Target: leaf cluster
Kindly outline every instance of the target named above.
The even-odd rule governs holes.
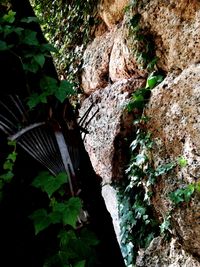
[[[15,162],[17,157],[16,146],[16,142],[14,141],[8,141],[8,147],[9,145],[12,149],[12,150],[8,155],[3,165],[3,170],[5,171],[4,173],[0,175],[0,200],[2,199],[3,195],[3,188],[5,183],[7,183],[11,182],[12,178],[14,177],[14,173],[13,171]]]
[[[58,52],[54,56],[54,61],[57,69],[60,76],[64,77],[78,85],[79,83],[77,74],[79,73],[82,62],[82,55],[87,43],[89,42],[91,33],[91,28],[98,22],[95,18],[95,10],[98,1],[94,0],[82,1],[70,0],[72,1],[62,1],[56,0],[52,2],[48,0],[43,1],[37,0],[32,0],[31,2],[36,14],[39,19],[42,26],[42,29],[48,41],[56,47]]]
[[[46,172],[42,172],[36,177],[32,183],[33,186],[43,191],[49,197],[49,205],[48,209],[42,208],[34,211],[29,217],[33,222],[35,229],[35,234],[37,235],[51,226],[56,224],[59,225],[59,231],[57,235],[59,246],[57,251],[45,260],[44,267],[56,266],[61,267],[71,266],[78,267],[78,266],[83,267],[91,262],[95,261],[94,247],[99,243],[93,232],[89,231],[86,226],[79,228],[79,217],[82,207],[82,202],[80,198],[76,197],[63,197],[63,189],[65,189],[68,179],[66,173],[60,173],[55,177]]]
[[[11,53],[15,57],[16,57],[21,64],[23,70],[27,81],[27,91],[30,91],[31,85],[29,82],[29,78],[30,74],[34,75],[39,73],[40,80],[39,83],[38,93],[34,92],[30,92],[30,95],[28,99],[28,104],[29,108],[33,108],[40,103],[47,103],[48,97],[54,95],[61,103],[68,97],[75,94],[74,85],[68,81],[64,80],[58,81],[54,78],[50,77],[46,75],[43,68],[47,59],[50,57],[50,53],[57,51],[53,46],[47,43],[43,43],[38,39],[37,32],[31,29],[28,25],[39,22],[36,17],[30,17],[24,18],[19,21],[15,19],[16,13],[9,9],[8,13],[3,15],[0,19],[0,53],[7,52]]]

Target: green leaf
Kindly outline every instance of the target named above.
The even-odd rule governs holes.
[[[99,239],[98,241],[97,236],[93,233],[95,232],[92,232],[85,228],[84,227],[81,231],[80,236],[81,240],[87,244],[89,246],[95,246],[99,244]]]
[[[32,109],[40,103],[40,96],[36,93],[32,94],[28,99],[27,104],[30,109]]]
[[[16,12],[15,12],[11,10],[10,9],[7,15],[6,13],[3,17],[3,19],[5,22],[12,23],[16,20],[15,19]]]
[[[45,62],[45,56],[42,54],[36,54],[38,55],[34,55],[33,59],[34,57],[34,59],[40,67],[44,67],[43,66]]]
[[[170,220],[171,216],[167,216],[166,219],[165,217],[163,222],[160,226],[159,225],[161,234],[165,232],[165,231],[170,229],[171,225],[171,224]]]
[[[58,83],[57,80],[49,76],[45,76],[47,75],[43,76],[41,80],[40,81],[40,89],[41,87],[42,91],[45,91],[49,93],[49,95],[53,94],[57,91],[58,87]]]
[[[12,160],[10,161],[15,162],[16,161],[17,153],[14,151],[8,155],[7,160]]]
[[[34,74],[38,72],[39,68],[39,66],[37,62],[35,62],[32,58],[31,62],[27,63],[23,63],[23,69],[26,71],[34,73]]]
[[[155,175],[156,177],[167,173],[175,167],[177,165],[173,162],[170,163],[158,166],[155,172]]]
[[[46,51],[51,52],[58,53],[58,51],[53,45],[49,44],[41,44],[40,49],[41,47],[41,51],[46,52]]]
[[[74,232],[75,231],[69,230],[70,231],[63,230],[62,229],[58,235],[58,237],[60,240],[61,247],[65,247],[69,244],[72,239],[76,240],[77,238]]]
[[[85,267],[86,261],[87,260],[83,260],[81,261],[80,261],[74,264],[73,267]]]
[[[181,168],[186,167],[188,163],[186,159],[182,156],[177,159],[178,164]]]
[[[64,225],[70,225],[74,228],[76,227],[77,219],[80,212],[81,206],[81,200],[77,197],[72,197],[67,201],[63,203],[56,203],[53,207],[53,212],[60,212],[58,213],[62,214],[62,220]]]
[[[14,175],[12,171],[8,171],[7,173],[0,175],[0,178],[6,182],[10,182],[14,176]]]
[[[157,83],[157,79],[156,76],[152,76],[148,78],[147,81],[147,87],[150,87],[148,88],[153,89]]]
[[[65,173],[61,173],[59,174],[55,177],[51,175],[47,172],[41,172],[34,180],[32,184],[33,186],[37,188],[41,188],[41,190],[47,193],[49,197],[51,197],[53,193],[57,191],[62,185],[66,183],[68,179],[67,178],[67,174]]]
[[[12,162],[9,160],[7,160],[3,165],[3,169],[6,170],[12,170],[13,168],[13,162]]]
[[[191,197],[193,194],[195,190],[195,185],[193,184],[188,185],[186,188],[185,188],[183,192],[184,194],[184,198],[186,202],[189,202],[191,198]]]
[[[8,45],[7,44],[5,41],[1,41],[0,39],[0,51],[4,51],[9,49],[10,48],[12,47]]]
[[[26,44],[31,46],[35,46],[39,45],[39,42],[37,38],[37,32],[27,29],[28,30],[24,30],[23,35],[21,39],[21,43]]]
[[[35,233],[36,235],[40,232],[48,227],[51,223],[49,219],[49,217],[46,210],[44,209],[38,209],[40,210],[36,210],[33,214],[28,217],[33,220],[34,225],[35,229]]]
[[[29,23],[33,22],[38,23],[39,21],[37,17],[31,16],[32,17],[28,17],[21,19],[21,22],[28,23]]]
[[[75,91],[73,89],[73,84],[65,80],[62,80],[60,83],[60,85],[57,90],[56,89],[55,95],[58,100],[60,100],[61,103],[64,102],[64,101],[68,96],[76,94],[75,93]]]

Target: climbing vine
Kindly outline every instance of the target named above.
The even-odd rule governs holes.
[[[79,1],[75,0],[69,1],[61,1],[57,0],[51,1],[47,0],[43,1],[35,0],[31,0],[31,2],[36,14],[40,21],[45,36],[50,43],[56,47],[57,51],[53,56],[56,67],[58,71],[59,76],[74,82],[79,88],[79,81],[78,77],[82,63],[82,58],[83,52],[86,46],[90,39],[92,31],[91,32],[92,27],[99,21],[96,18],[96,9],[98,1],[96,0]]]
[[[37,236],[48,229],[53,225],[57,226],[56,234],[58,239],[56,248],[52,250],[50,255],[45,255],[48,257],[44,261],[44,267],[56,266],[59,267],[75,267],[94,266],[95,257],[93,247],[97,245],[98,241],[93,233],[88,230],[86,221],[81,219],[84,212],[82,208],[82,200],[77,196],[68,196],[66,187],[68,182],[68,178],[66,174],[60,173],[55,177],[46,172],[42,172],[32,181],[32,186],[41,191],[48,197],[48,207],[42,207],[36,210],[30,215],[29,219],[32,220],[35,228],[35,235]],[[58,102],[63,103],[66,98],[74,94],[74,85],[67,80],[59,80],[46,74],[45,69],[45,64],[50,56],[50,53],[55,53],[57,50],[51,45],[45,42],[42,42],[38,36],[38,32],[34,31],[32,25],[38,23],[37,17],[27,17],[19,20],[16,13],[12,9],[12,5],[7,3],[3,6],[7,13],[1,13],[0,20],[0,54],[6,53],[17,59],[19,66],[22,70],[24,79],[26,84],[26,93],[27,97],[24,99],[30,110],[26,111],[30,114],[40,104],[48,104],[49,98],[54,97]],[[10,141],[7,143],[13,149],[6,158],[3,168],[4,172],[0,177],[0,190],[1,196],[3,199],[4,188],[4,184],[9,182],[15,177],[14,166],[17,157],[16,146],[16,142]],[[35,77],[38,83],[36,88],[33,88],[32,83]],[[1,120],[0,125],[2,131],[6,127]],[[18,125],[20,130],[24,125]],[[6,118],[8,123],[11,122]],[[5,118],[1,113],[1,117]]]

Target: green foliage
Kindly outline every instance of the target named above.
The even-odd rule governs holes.
[[[73,0],[69,2],[65,0],[63,1],[56,0],[50,3],[48,0],[41,1],[37,0],[32,0],[31,2],[36,14],[39,19],[42,26],[43,31],[47,40],[57,48],[57,53],[53,55],[55,64],[58,71],[59,75],[79,85],[78,74],[81,68],[83,52],[86,46],[90,39],[91,33],[91,28],[98,22],[95,16],[95,11],[98,1],[94,0],[83,1],[79,1]]]
[[[55,177],[46,172],[42,172],[35,179],[31,185],[44,193],[49,200],[48,207],[41,207],[33,212],[29,217],[33,222],[36,236],[40,234],[56,224],[58,230],[56,234],[59,246],[51,251],[51,255],[46,259],[43,266],[74,267],[93,266],[89,264],[95,261],[94,256],[94,248],[98,243],[94,234],[87,231],[87,225],[80,221],[79,215],[82,209],[82,202],[80,198],[76,197],[70,197],[67,193],[67,184],[68,178],[65,174],[61,173]],[[74,94],[74,85],[65,80],[59,81],[47,75],[44,67],[52,52],[58,51],[53,46],[39,40],[37,32],[31,29],[35,27],[29,27],[32,23],[37,23],[37,18],[33,17],[29,17],[18,20],[16,14],[8,6],[8,13],[0,17],[0,53],[8,53],[18,61],[20,70],[23,70],[24,77],[29,95],[28,100],[28,104],[31,109],[35,107],[40,103],[47,103],[49,96],[54,96],[62,103],[65,98]],[[9,145],[13,146],[13,150],[8,156],[3,166],[5,173],[0,176],[0,194],[3,189],[4,184],[10,181],[14,175],[13,170],[16,157],[16,144],[10,142]],[[35,79],[40,79],[37,88],[33,88],[31,82]]]
[[[186,167],[188,163],[187,160],[188,159],[186,159],[182,156],[180,156],[177,160],[179,166],[182,168]]]
[[[63,186],[66,186],[67,181],[67,177],[65,173],[60,173],[55,177],[46,172],[41,172],[34,180],[32,184],[36,188],[40,189],[48,195],[49,201],[49,207],[46,209],[42,208],[35,211],[29,216],[33,222],[35,229],[35,233],[37,236],[40,232],[44,231],[52,225],[56,224],[60,226],[57,237],[59,242],[58,250],[45,261],[44,267],[56,266],[60,267],[71,266],[85,266],[91,259],[94,255],[93,247],[99,243],[94,233],[87,230],[86,226],[84,225],[80,227],[78,218],[82,207],[81,199],[77,197],[63,197],[62,191]]]
[[[28,98],[28,105],[31,109],[40,103],[47,103],[48,97],[54,95],[61,103],[68,97],[75,94],[74,86],[75,85],[65,80],[59,81],[44,74],[43,68],[47,59],[50,55],[50,53],[58,51],[51,45],[46,43],[41,43],[38,38],[37,33],[31,29],[27,28],[27,24],[37,23],[37,17],[30,17],[24,18],[19,21],[18,22],[15,18],[16,13],[11,10],[9,10],[7,14],[0,18],[1,25],[0,28],[0,52],[8,51],[19,59],[21,63],[24,73],[27,78],[27,91],[30,91],[31,85],[30,87],[28,78],[30,74],[42,73],[40,75],[41,77],[39,87],[39,93],[31,92]]]
[[[14,173],[13,170],[15,162],[17,157],[16,146],[16,142],[14,141],[8,141],[8,147],[9,145],[12,149],[12,150],[8,155],[3,165],[3,168],[5,172],[1,175],[0,176],[0,200],[2,199],[3,195],[3,188],[5,183],[9,183],[12,179],[14,177]]]
[[[63,184],[67,183],[68,180],[67,175],[66,173],[61,173],[59,174],[55,177],[51,175],[50,176],[48,172],[42,172],[35,178],[32,184],[34,187],[39,188],[44,192],[46,192],[47,193],[49,197],[51,197],[53,193],[57,191]]]
[[[132,95],[130,100],[126,107],[127,111],[130,112],[134,110],[134,109],[143,110],[150,97],[151,93],[151,90],[163,80],[163,76],[159,74],[156,72],[151,72],[147,79],[146,86],[145,88],[140,88],[135,91]]]
[[[194,184],[190,184],[182,188],[180,188],[178,189],[173,192],[172,191],[169,195],[170,200],[176,205],[181,203],[186,202],[188,203],[191,199],[191,198],[195,191],[196,189],[198,192],[199,186],[199,185]]]
[[[162,224],[158,227],[160,227],[160,233],[163,234],[168,231],[171,231],[171,223],[170,218],[171,220],[171,215],[169,215],[165,217]]]

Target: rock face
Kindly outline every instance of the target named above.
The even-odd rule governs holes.
[[[151,267],[199,267],[200,263],[196,260],[190,255],[188,253],[181,249],[181,246],[176,239],[172,238],[172,239],[169,244],[160,237],[156,237],[151,243],[146,251],[142,250],[140,250],[139,255],[137,259],[137,266],[146,267],[146,266]]]
[[[188,184],[198,184],[200,177],[200,52],[200,2],[196,0],[185,0],[175,1],[157,0],[151,1],[141,0],[138,7],[133,6],[136,1],[130,1],[131,6],[129,13],[124,14],[124,8],[129,1],[101,0],[99,6],[99,14],[107,28],[91,42],[85,52],[83,60],[82,87],[88,97],[82,103],[80,115],[84,114],[91,104],[95,103],[89,115],[94,117],[87,126],[89,133],[85,138],[85,145],[97,174],[102,178],[103,187],[102,191],[108,209],[111,213],[119,241],[119,226],[116,195],[111,185],[113,181],[125,179],[124,172],[128,158],[127,150],[128,146],[127,139],[136,134],[132,122],[135,114],[125,112],[124,108],[132,92],[145,85],[145,80],[147,76],[147,71],[138,66],[136,55],[130,44],[137,46],[128,32],[128,23],[134,24],[136,21],[127,19],[139,12],[141,18],[139,24],[144,33],[152,38],[155,46],[155,53],[158,58],[157,66],[165,75],[164,81],[152,90],[152,95],[148,104],[143,113],[150,118],[147,124],[147,129],[152,133],[154,144],[152,150],[152,158],[155,168],[162,163],[176,162],[180,156],[187,160],[187,165],[183,167],[177,165],[172,172],[159,177],[153,189],[153,195],[151,201],[160,222],[170,213],[173,237],[169,243],[165,243],[161,237],[157,237],[146,250],[140,250],[136,266],[187,267],[199,266],[200,252],[200,193],[196,189],[189,203],[182,203],[174,208],[168,194]]]
[[[200,181],[200,92],[200,64],[192,65],[186,69],[178,76],[169,75],[153,92],[147,109],[145,114],[150,117],[148,124],[148,128],[153,135],[155,143],[153,153],[155,163],[158,164],[160,160],[166,160],[175,161],[178,157],[182,156],[186,159],[188,164],[183,168],[177,168],[173,174],[163,176],[156,185],[155,196],[153,203],[157,211],[162,215],[169,210],[169,199],[168,194],[178,188],[182,188],[186,184],[194,183]],[[174,228],[178,233],[186,249],[196,255],[200,256],[200,236],[199,232],[200,228],[200,196],[198,192],[190,205],[178,208],[174,211],[173,216]]]
[[[85,146],[90,156],[93,167],[96,172],[102,179],[104,184],[109,184],[114,180],[118,180],[124,178],[124,170],[127,160],[126,147],[127,147],[125,138],[128,138],[133,132],[132,126],[133,116],[132,114],[128,114],[125,110],[125,105],[126,105],[131,93],[139,87],[144,85],[144,80],[142,77],[139,79],[122,80],[106,87],[95,92],[82,103],[82,107],[80,111],[80,118],[92,103],[96,103],[95,107],[90,113],[90,117],[92,117],[98,108],[98,112],[91,121],[87,128],[86,128],[89,132],[85,139]]]
[[[156,53],[159,58],[159,65],[163,70],[170,71],[177,68],[182,70],[186,67],[193,63],[197,63],[200,59],[199,48],[200,50],[200,31],[198,30],[200,26],[200,2],[196,0],[189,1],[185,0],[176,1],[172,0],[167,1],[161,0],[157,0],[151,1],[141,10],[142,20],[141,24],[148,29],[148,30],[152,35],[156,45]]]

